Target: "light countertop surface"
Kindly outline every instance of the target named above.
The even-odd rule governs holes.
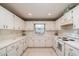
[[[74,48],[78,49],[79,51],[79,40],[75,40],[77,41],[65,41],[65,44],[67,44]]]
[[[27,36],[19,36],[21,37],[16,37],[11,39],[3,40],[0,41],[0,49],[1,49],[7,46],[20,40],[26,37]]]

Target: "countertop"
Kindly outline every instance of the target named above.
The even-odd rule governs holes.
[[[74,38],[75,41],[63,41],[64,43],[78,50],[79,50],[79,38]],[[57,39],[60,40],[62,41],[62,39]],[[57,37],[61,37],[63,36],[59,36]],[[70,38],[70,37],[69,36],[69,38]]]
[[[7,46],[20,40],[26,37],[27,36],[19,36],[21,37],[16,37],[11,39],[3,40],[0,41],[0,49],[1,49]]]
[[[79,40],[74,40],[76,41],[64,41],[64,43],[69,45],[74,48],[79,50]]]

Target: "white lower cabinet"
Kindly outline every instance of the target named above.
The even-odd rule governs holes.
[[[20,40],[20,51],[22,54],[24,50],[23,41],[24,40]]]
[[[18,56],[20,56],[22,53],[20,42],[19,40],[17,43],[16,41],[17,45],[16,43],[17,49],[16,47],[17,55]]]
[[[34,47],[35,46],[34,43],[35,43],[33,39],[28,39],[28,47]]]
[[[69,45],[65,44],[65,56],[79,56],[79,50]]]
[[[34,43],[34,47],[40,47],[40,40],[37,39],[37,41],[35,38]]]
[[[17,51],[16,50],[17,46],[14,44],[16,43],[9,45],[7,48],[7,56],[16,56],[17,55]]]
[[[45,44],[45,39],[41,40],[40,39],[39,46],[40,47],[46,47]]]
[[[48,47],[52,47],[54,45],[52,44],[53,40],[51,39],[47,39],[45,42],[45,46]]]
[[[52,47],[53,46],[52,41],[54,40],[48,39],[41,39],[43,40],[37,39],[29,39],[28,42],[28,47]]]
[[[34,47],[45,47],[45,40],[34,40]]]
[[[2,49],[0,49],[0,56],[18,56],[22,55],[24,51],[27,47],[27,40],[24,38],[11,44]]]
[[[0,49],[0,56],[6,56],[6,48],[2,48],[4,49]]]
[[[57,49],[57,43],[58,37],[56,36],[54,36],[53,43],[53,47],[56,51]]]
[[[27,41],[28,40],[24,39],[24,51],[27,47]]]

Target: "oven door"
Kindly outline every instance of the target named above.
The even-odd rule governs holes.
[[[57,54],[60,56],[64,56],[64,42],[63,41],[59,41],[58,39],[57,46]]]

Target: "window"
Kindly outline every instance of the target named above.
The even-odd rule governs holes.
[[[45,24],[35,24],[35,32],[39,34],[43,34],[45,31]]]

